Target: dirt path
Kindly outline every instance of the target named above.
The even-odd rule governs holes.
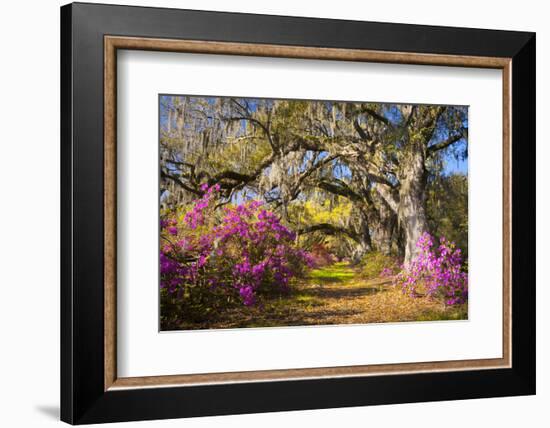
[[[440,303],[424,298],[413,299],[402,294],[401,290],[392,286],[390,279],[365,279],[360,276],[356,269],[344,263],[338,263],[333,265],[311,271],[309,277],[297,285],[290,296],[271,300],[261,308],[249,308],[245,311],[237,310],[227,313],[206,328],[223,328],[314,325],[341,324],[358,324],[388,322],[419,321],[449,319],[466,319],[467,308],[446,308]]]

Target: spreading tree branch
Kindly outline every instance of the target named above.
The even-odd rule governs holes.
[[[204,193],[197,189],[193,188],[189,186],[177,177],[167,173],[163,170],[161,168],[161,177],[170,180],[174,182],[184,189],[185,190],[196,195],[200,196]]]
[[[372,109],[367,107],[365,107],[361,109],[361,113],[365,113],[369,115],[375,119],[389,127],[393,127],[392,123],[385,117],[379,114],[379,113]]]
[[[363,198],[346,185],[336,184],[326,181],[320,181],[317,183],[317,187],[330,193],[345,197],[353,201],[359,202],[363,201]]]
[[[429,155],[446,148],[465,137],[464,133],[458,133],[460,134],[455,134],[450,136],[446,139],[438,143],[429,146],[427,150]]]
[[[393,211],[397,214],[399,209],[399,201],[395,194],[394,190],[384,185],[379,183],[375,183],[374,188],[376,191],[383,199],[391,209]]]
[[[306,234],[315,232],[319,231],[324,233],[328,235],[334,235],[343,234],[347,236],[356,242],[360,242],[360,236],[355,232],[346,228],[338,226],[328,223],[321,223],[304,227],[296,232],[299,234]]]

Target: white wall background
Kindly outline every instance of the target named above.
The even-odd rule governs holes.
[[[0,214],[0,425],[8,427],[42,427],[58,425],[59,388],[59,8],[64,3],[56,0],[3,2],[0,14],[2,57],[0,68],[0,191],[3,199]],[[362,2],[351,0],[304,2],[281,0],[266,2],[239,0],[165,0],[119,1],[127,4],[348,19],[537,31],[537,118],[538,160],[537,215],[538,353],[538,396],[532,397],[508,398],[326,410],[145,422],[141,426],[176,427],[228,427],[333,426],[360,427],[369,426],[446,427],[470,427],[488,424],[502,428],[521,426],[546,426],[550,418],[545,407],[550,405],[550,369],[547,364],[550,355],[549,312],[544,304],[550,296],[546,285],[550,279],[548,272],[541,269],[548,262],[550,252],[544,244],[550,240],[550,229],[546,220],[550,214],[549,184],[550,170],[544,161],[550,157],[550,149],[542,134],[542,126],[550,111],[545,99],[549,96],[549,70],[550,34],[544,2],[534,0],[481,2],[477,0],[463,0],[458,4],[427,0],[394,0],[390,2]]]

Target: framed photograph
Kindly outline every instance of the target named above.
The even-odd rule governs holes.
[[[61,419],[78,424],[535,394],[535,35],[531,33],[75,3],[61,8],[61,190],[62,194],[61,369]]]

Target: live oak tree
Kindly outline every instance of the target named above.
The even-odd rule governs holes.
[[[426,212],[426,188],[428,175],[439,172],[443,152],[454,148],[456,156],[465,156],[465,144],[460,151],[454,144],[467,139],[467,110],[461,107],[410,105],[357,104],[335,103],[330,105],[330,116],[320,120],[317,129],[325,134],[319,139],[329,153],[338,153],[358,179],[349,181],[359,183],[354,189],[337,182],[321,183],[326,190],[339,192],[355,199],[363,198],[378,215],[377,221],[372,222],[370,230],[382,230],[382,242],[391,242],[393,219],[387,213],[388,208],[394,213],[403,236],[401,243],[405,263],[409,263],[417,254],[416,242],[428,228]],[[372,189],[383,201],[378,200],[368,193]]]
[[[377,107],[379,111],[367,109],[367,113],[375,120],[384,123],[384,130],[376,134],[364,134],[365,145],[370,148],[367,152],[363,149],[357,158],[361,161],[366,176],[370,178],[376,191],[384,200],[389,208],[397,215],[398,223],[404,235],[404,260],[407,265],[417,254],[416,244],[422,233],[428,230],[426,207],[426,189],[428,176],[436,171],[436,167],[441,159],[441,152],[467,136],[467,123],[466,110],[462,108],[453,108],[442,106],[417,106],[403,105],[394,107],[393,111],[384,114],[383,110],[385,106]]]
[[[368,251],[375,249],[384,253],[398,252],[408,264],[416,255],[416,243],[421,234],[430,228],[427,193],[428,184],[443,175],[443,163],[449,155],[465,157],[467,148],[467,109],[463,107],[252,99],[235,98],[163,97],[161,137],[161,203],[165,208],[184,204],[202,194],[201,183],[220,184],[226,202],[247,197],[262,197],[301,235],[341,236],[350,256],[358,260]],[[304,203],[309,200],[349,205],[349,214],[340,218],[330,218],[318,221],[301,217]]]

